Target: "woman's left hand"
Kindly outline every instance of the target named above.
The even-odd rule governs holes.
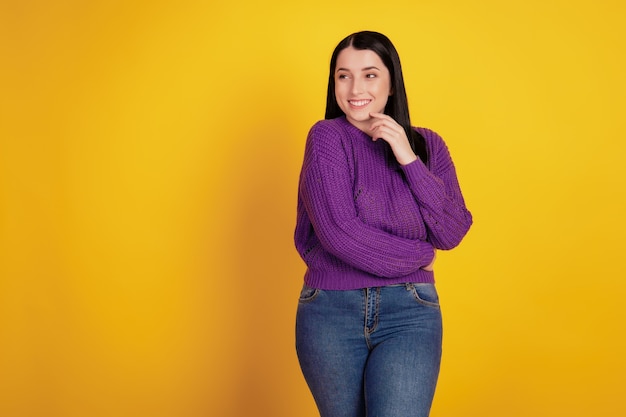
[[[370,115],[373,120],[370,126],[369,133],[373,140],[383,139],[390,145],[397,160],[401,165],[406,165],[416,160],[417,158],[411,147],[404,128],[388,115],[381,113],[371,113]]]

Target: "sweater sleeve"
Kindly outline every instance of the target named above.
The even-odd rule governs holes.
[[[436,248],[445,250],[454,248],[459,244],[468,231],[473,221],[472,216],[466,206],[461,192],[456,173],[448,148],[441,137],[431,130],[425,129],[419,129],[420,133],[424,135],[429,146],[429,159],[430,171],[419,159],[402,167],[410,187],[420,207],[421,213],[428,230],[428,239]]]
[[[352,179],[346,153],[341,141],[341,133],[326,125],[317,124],[311,130],[308,137],[300,180],[300,196],[317,237],[324,248],[338,258],[352,266],[377,276],[390,278],[402,276],[414,272],[430,263],[434,256],[433,246],[429,242],[402,238],[365,224],[358,216],[354,202]]]

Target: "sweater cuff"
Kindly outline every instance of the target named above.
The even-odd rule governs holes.
[[[409,184],[413,184],[417,185],[430,176],[430,172],[424,163],[418,158],[414,161],[406,165],[401,165],[401,168],[405,175],[407,179]]]

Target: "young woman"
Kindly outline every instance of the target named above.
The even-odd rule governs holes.
[[[430,129],[412,127],[399,57],[389,38],[377,32],[358,32],[339,42],[331,57],[325,120],[317,122],[309,132],[300,176],[295,245],[307,268],[296,317],[296,348],[302,371],[322,417],[420,417],[429,415],[440,366],[442,330],[438,297],[434,284],[433,268],[437,249],[450,249],[458,245],[472,224],[472,218],[464,203],[453,164],[444,141]]]

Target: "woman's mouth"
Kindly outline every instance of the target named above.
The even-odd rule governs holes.
[[[372,100],[367,99],[363,99],[361,100],[348,100],[348,104],[349,103],[351,107],[356,108],[362,108],[368,105],[371,101]]]

